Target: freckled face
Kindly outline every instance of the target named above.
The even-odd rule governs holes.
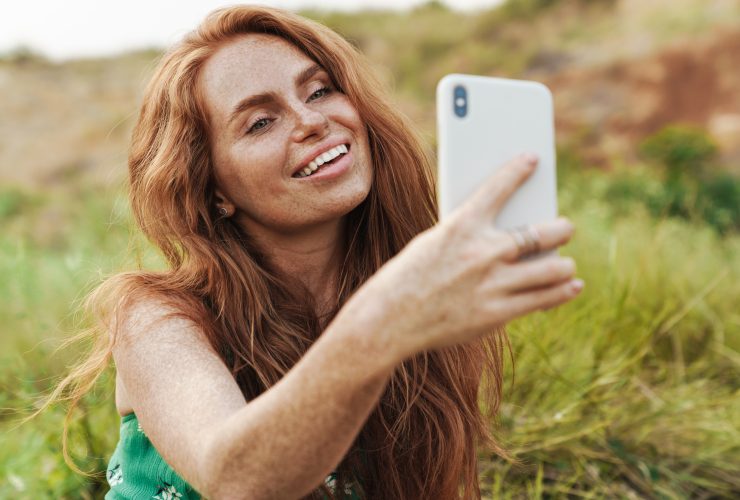
[[[279,37],[257,34],[249,34],[227,43],[209,58],[203,69],[200,82],[210,123],[209,131],[218,195],[234,206],[236,220],[248,231],[269,230],[288,233],[340,218],[362,202],[368,194],[373,179],[366,128],[357,111],[346,96],[335,89],[327,73],[297,48]],[[346,145],[349,152],[328,163],[309,177],[297,177],[294,172],[307,166],[318,155],[338,145]]]

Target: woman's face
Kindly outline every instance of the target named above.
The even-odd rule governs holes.
[[[279,37],[251,33],[227,43],[208,59],[203,69],[200,82],[210,123],[209,134],[217,187],[217,198],[248,232],[266,230],[288,233],[304,230],[328,221],[337,221],[365,199],[372,183],[372,170],[366,128],[357,111],[346,96],[335,89],[327,72],[295,47]],[[298,172],[319,166],[309,177]]]

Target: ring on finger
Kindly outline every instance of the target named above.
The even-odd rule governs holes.
[[[539,253],[541,250],[541,239],[539,233],[533,225],[525,225],[506,230],[514,238],[517,248],[517,258],[518,258]]]

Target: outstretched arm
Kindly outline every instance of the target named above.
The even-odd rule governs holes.
[[[295,366],[277,384],[247,404],[226,366],[212,349],[197,326],[183,319],[165,318],[169,310],[149,303],[132,308],[114,350],[117,369],[132,405],[149,438],[168,463],[185,479],[208,498],[298,498],[315,489],[336,466],[347,452],[370,412],[377,402],[394,367],[401,359],[384,345],[382,336],[372,335],[375,319],[371,304],[352,310],[345,308]]]
[[[535,159],[522,156],[498,172],[465,204],[440,224],[418,236],[353,295],[317,341],[281,381],[247,404],[230,373],[196,326],[184,320],[165,319],[167,311],[154,305],[132,308],[114,350],[117,367],[133,407],[150,439],[168,462],[197,489],[211,498],[296,498],[311,492],[343,458],[379,397],[396,364],[418,352],[460,344],[475,339],[519,316],[565,303],[579,294],[581,284],[571,279],[576,269],[572,259],[551,256],[532,261],[517,261],[517,242],[508,233],[497,230],[492,223],[504,202],[534,170]],[[568,242],[575,228],[565,219],[536,224],[543,250],[551,250]]]

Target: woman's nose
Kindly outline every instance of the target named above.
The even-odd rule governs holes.
[[[329,122],[325,114],[305,104],[303,104],[295,108],[294,112],[295,116],[295,128],[293,134],[293,139],[299,142],[314,135],[323,136],[326,132],[328,128]]]

